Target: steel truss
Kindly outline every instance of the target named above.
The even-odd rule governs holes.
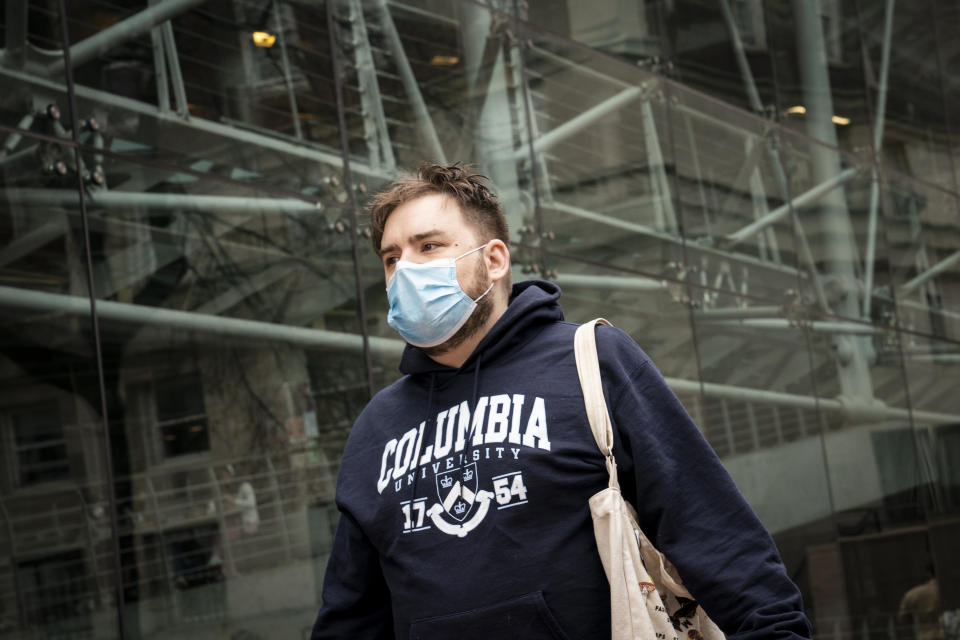
[[[161,0],[124,21],[70,48],[73,65],[83,64],[126,39],[151,31],[159,79],[169,69],[178,110],[171,113],[165,78],[159,106],[154,106],[77,85],[77,97],[246,144],[334,167],[343,167],[341,156],[315,144],[287,140],[188,116],[170,18],[201,4],[203,0]],[[661,211],[656,229],[550,200],[543,207],[587,218],[593,222],[680,244],[673,204],[649,102],[649,86],[633,86],[588,68],[583,72],[608,79],[620,92],[547,132],[537,134],[531,143],[538,165],[547,165],[546,151],[603,118],[641,99],[648,159]],[[812,279],[822,309],[828,310],[825,293],[796,210],[830,196],[858,173],[854,168],[838,171],[802,194],[788,197],[785,175],[778,156],[767,139],[684,105],[671,105],[686,118],[701,119],[744,136],[744,140],[767,153],[785,204],[756,217],[755,221],[725,237],[727,249],[791,216],[803,257],[810,272],[797,271],[776,262],[769,267]],[[99,301],[97,310],[107,319],[336,348],[363,348],[360,336],[178,311]],[[672,379],[676,391],[696,391],[733,399],[749,398],[795,406],[815,406],[857,418],[868,417],[902,419],[911,414],[915,421],[957,421],[958,416],[878,407],[870,394],[853,394],[862,404]],[[173,196],[169,194],[139,194],[107,191],[91,194],[91,200],[104,206],[180,208],[210,207],[224,210],[310,213],[317,207],[305,201],[215,196]],[[445,156],[430,115],[397,32],[386,0],[378,0],[375,6],[408,99],[414,110],[417,128],[433,159],[443,161]],[[87,299],[2,287],[0,301],[12,307],[80,315],[90,313]],[[42,94],[61,96],[67,92],[63,84],[22,71],[24,43],[17,37],[8,37],[0,75]],[[370,115],[378,144],[370,147],[371,163],[351,162],[351,171],[376,182],[392,178],[391,147],[383,118],[373,109]],[[880,153],[888,71],[893,0],[888,0],[877,116],[874,128],[874,151]],[[876,174],[871,189],[869,237],[864,272],[864,318],[869,318],[878,203]],[[77,194],[32,190],[7,190],[5,196],[13,200],[47,206],[75,206]],[[726,2],[721,0],[752,108],[761,113],[763,109]],[[657,279],[603,277],[607,289],[654,290],[663,287]],[[905,294],[960,261],[958,251],[901,287]],[[403,343],[370,337],[371,349],[391,357],[398,355]],[[598,282],[587,274],[561,274],[558,280],[574,287]],[[873,330],[852,330],[847,323],[820,323],[823,330],[860,335]],[[786,319],[756,318],[756,327],[780,329]],[[743,177],[755,183],[757,154],[751,152],[752,166],[742,169]],[[731,261],[754,265],[757,259],[731,252],[724,255]],[[376,74],[363,69],[365,89],[375,92]],[[62,60],[47,66],[51,75],[64,71]],[[4,148],[9,154],[20,141],[13,133]],[[512,158],[516,163],[529,151],[517,150]],[[291,108],[297,128],[295,97],[291,92]],[[358,70],[369,62],[359,51]],[[364,44],[363,30],[357,24],[358,43]],[[352,20],[363,20],[363,11],[353,11]],[[29,128],[28,116],[20,123]],[[280,13],[275,9],[280,30]]]

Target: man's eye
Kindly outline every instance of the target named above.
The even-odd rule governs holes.
[[[396,263],[397,259],[395,256],[389,256],[384,258],[383,262],[386,267],[392,266]]]
[[[424,243],[423,248],[424,251],[430,251],[434,249],[438,248],[439,245],[437,243],[427,242],[428,243]]]

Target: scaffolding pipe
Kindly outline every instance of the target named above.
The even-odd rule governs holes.
[[[138,324],[184,331],[195,331],[228,337],[278,341],[313,348],[343,349],[357,351],[363,349],[363,335],[315,329],[258,321],[105,300],[98,300],[96,306],[98,318],[107,321]],[[87,297],[75,296],[0,286],[0,303],[3,307],[64,314],[81,317],[90,317],[90,301]],[[370,336],[369,341],[371,351],[383,357],[399,358],[405,343],[400,340]]]
[[[783,313],[785,309],[781,306],[773,305],[757,305],[759,306],[737,307],[730,307],[703,309],[694,312],[694,319],[698,322],[702,320],[709,322],[724,319],[767,318]]]
[[[875,258],[879,202],[879,165],[884,129],[888,82],[895,0],[887,0],[886,4],[885,21],[883,37],[881,66],[877,98],[877,106],[873,134],[873,159],[867,238],[864,273],[864,285],[863,316],[869,319],[871,311],[873,283],[873,274]]]
[[[427,107],[408,59],[398,32],[393,21],[392,16],[385,0],[377,0],[376,5],[380,15],[382,28],[385,35],[407,97],[414,111],[417,127],[427,147],[427,152],[432,155],[430,159],[441,164],[446,164],[446,158]]]
[[[960,261],[960,249],[946,258],[940,261],[922,273],[918,275],[906,283],[900,288],[901,292],[905,294],[909,293],[929,280],[948,269]]]
[[[306,214],[319,213],[321,204],[290,198],[278,198],[162,193],[142,193],[115,191],[93,191],[85,195],[92,206],[102,206],[108,208],[143,208],[169,210],[224,211],[235,213]],[[79,193],[72,190],[53,190],[18,188],[0,190],[0,200],[20,204],[63,207],[79,207]]]
[[[123,42],[134,38],[148,31],[152,28],[185,12],[207,1],[205,0],[165,0],[164,2],[148,7],[94,35],[70,47],[71,66],[77,67],[98,57],[113,47]],[[62,73],[65,68],[65,62],[62,58],[49,66],[50,75]]]
[[[176,46],[172,24],[166,21],[160,28],[161,37],[164,43],[167,61],[169,66],[171,83],[173,88],[177,114],[185,118],[189,116],[189,109],[185,86]]]
[[[207,333],[229,337],[279,341],[314,348],[344,349],[354,351],[363,350],[363,339],[361,335],[278,324],[103,300],[97,300],[97,314],[104,320]],[[836,411],[851,419],[909,419],[909,410],[887,407],[880,403],[849,403],[838,399],[820,398],[675,378],[665,378],[675,392],[703,394],[707,396],[816,410]],[[90,298],[0,286],[0,306],[89,318]],[[406,344],[401,340],[370,336],[370,350],[386,358],[399,358]],[[916,423],[960,423],[960,416],[926,411],[912,411]]]
[[[785,330],[808,328],[813,331],[837,334],[872,335],[881,331],[872,325],[849,322],[840,322],[818,321],[793,322],[785,318],[746,318],[741,320],[717,319],[702,318],[701,322],[708,323],[712,326],[718,326],[739,327],[753,329],[762,329]]]
[[[600,103],[595,105],[564,123],[547,132],[540,135],[533,143],[533,149],[535,153],[543,153],[570,137],[582,131],[607,115],[642,97],[647,90],[642,86],[638,87],[634,86],[625,89]],[[514,159],[519,161],[525,159],[529,153],[529,149],[525,147],[514,150]]]
[[[762,218],[727,236],[728,243],[725,247],[729,249],[768,226],[789,215],[793,209],[797,209],[812,204],[853,178],[857,173],[857,168],[849,168],[794,198],[789,202],[778,207]]]
[[[544,208],[569,214],[580,218],[600,223],[612,227],[635,233],[656,237],[664,240],[677,241],[676,237],[655,229],[651,227],[619,219],[590,210],[558,202],[543,203]]]
[[[563,287],[575,288],[579,287],[597,289],[610,289],[620,291],[658,291],[665,288],[665,281],[659,279],[640,277],[605,275],[569,274],[560,272],[553,280]]]
[[[720,0],[721,11],[732,41],[737,65],[745,82],[748,100],[752,109],[758,114],[763,114],[763,107],[745,52],[728,0]]]

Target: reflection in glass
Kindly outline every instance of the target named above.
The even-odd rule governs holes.
[[[0,567],[0,634],[28,637],[114,637],[117,631],[115,541],[111,520],[110,481],[87,287],[84,241],[78,212],[79,194],[71,192],[67,204],[39,206],[19,201],[14,187],[62,182],[17,163],[4,163],[0,165],[0,289],[4,330],[0,345],[0,365],[5,383],[0,387],[0,556],[6,560]],[[24,135],[17,143],[26,149],[60,146]],[[63,307],[55,302],[78,300],[77,306]],[[69,147],[61,150],[68,158],[72,152]]]

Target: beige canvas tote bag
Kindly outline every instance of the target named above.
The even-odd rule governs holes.
[[[596,348],[595,324],[611,324],[604,319],[599,318],[579,327],[575,335],[575,356],[587,414],[594,437],[601,452],[605,456],[609,479],[609,487],[592,496],[589,501],[598,551],[610,585],[612,640],[720,640],[726,637],[696,603],[680,581],[675,569],[659,551],[655,549],[639,527],[635,509],[622,498],[618,481],[616,463],[612,452],[613,440],[612,427],[605,402]]]

